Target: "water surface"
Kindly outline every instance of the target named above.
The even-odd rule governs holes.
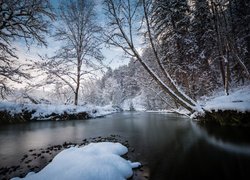
[[[212,126],[202,127],[191,121],[187,118],[173,114],[164,114],[154,113],[136,112],[134,113],[118,113],[101,118],[79,121],[60,121],[52,122],[48,121],[9,125],[0,126],[0,166],[8,166],[19,163],[23,155],[31,149],[43,148],[50,145],[61,144],[66,141],[79,143],[85,138],[104,136],[109,136],[112,134],[119,135],[127,140],[131,146],[135,148],[135,160],[141,161],[148,169],[149,179],[157,180],[168,179],[250,179],[250,128],[222,127]]]

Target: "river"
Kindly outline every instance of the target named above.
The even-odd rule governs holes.
[[[88,138],[102,136],[118,135],[127,140],[130,146],[135,149],[135,160],[143,163],[147,169],[147,175],[149,179],[157,180],[166,179],[221,179],[250,179],[250,128],[206,126],[201,126],[185,117],[174,114],[168,114],[140,112],[123,112],[96,119],[69,121],[44,121],[22,124],[4,125],[0,126],[0,167],[18,164],[23,155],[27,153],[30,149],[37,149],[56,144],[61,144],[65,142],[81,142],[83,138]]]

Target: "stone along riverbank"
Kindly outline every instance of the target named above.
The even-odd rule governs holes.
[[[6,166],[0,167],[0,179],[2,180],[6,180],[15,177],[24,177],[30,172],[37,172],[39,171],[52,161],[55,156],[60,152],[65,149],[69,148],[73,146],[79,146],[79,147],[87,145],[90,143],[105,142],[118,142],[122,144],[128,148],[128,153],[122,156],[124,157],[122,158],[134,160],[136,158],[135,149],[128,144],[130,143],[119,135],[109,135],[111,136],[103,137],[99,136],[93,138],[83,139],[81,143],[69,142],[65,142],[62,144],[53,145],[43,148],[35,149],[31,149],[25,154],[23,156],[19,161],[20,163],[17,165]],[[148,179],[147,166],[143,166],[138,169],[136,169],[135,168],[133,177],[131,179],[135,180],[139,180]]]

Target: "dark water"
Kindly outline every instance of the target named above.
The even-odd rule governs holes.
[[[0,126],[0,166],[7,166],[17,164],[22,156],[30,149],[42,148],[54,144],[61,144],[66,141],[80,142],[82,139],[87,138],[101,136],[108,136],[112,134],[119,135],[128,140],[129,144],[135,148],[136,160],[140,161],[148,167],[149,179],[159,180],[164,179],[246,179],[250,180],[250,129],[246,128],[218,127],[214,126],[202,127],[191,121],[187,118],[172,114],[144,113],[119,113],[102,118],[80,121],[35,122],[26,124],[20,124]]]

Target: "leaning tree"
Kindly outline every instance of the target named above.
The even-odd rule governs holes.
[[[196,91],[201,94],[200,87],[206,88],[204,92],[209,88],[214,81],[211,72],[214,72],[213,62],[215,61],[220,63],[216,69],[220,68],[226,94],[229,95],[229,87],[232,80],[233,67],[239,69],[244,76],[249,79],[249,71],[247,57],[247,47],[249,28],[247,25],[249,13],[247,7],[249,3],[236,3],[232,0],[222,1],[212,0],[206,1],[168,0],[170,1],[158,0],[105,0],[106,8],[106,12],[109,22],[106,35],[108,43],[121,48],[128,55],[138,61],[141,65],[162,89],[167,94],[176,102],[191,112],[203,110],[194,100],[195,96],[190,98],[191,93],[187,95],[179,87],[181,84],[186,90],[191,87],[191,91]],[[237,17],[241,17],[242,23],[247,26],[238,32],[246,35],[241,39],[242,45],[237,47],[237,37],[234,41],[232,27],[231,22],[239,24],[232,20],[239,18],[230,18],[234,12],[236,4],[243,7],[243,15]],[[150,62],[139,53],[142,49],[151,51],[151,58]],[[243,55],[240,55],[239,51],[244,51]],[[137,42],[145,42],[140,44]]]
[[[180,90],[168,71],[168,69],[164,66],[163,61],[164,59],[160,56],[159,47],[159,40],[155,38],[154,32],[152,30],[151,21],[150,17],[152,6],[152,2],[144,0],[140,1],[132,0],[105,0],[106,8],[106,13],[109,20],[109,31],[106,33],[107,41],[110,44],[122,48],[124,52],[141,63],[142,66],[162,89],[166,93],[175,101],[182,106],[191,112],[194,112],[200,109],[195,101],[190,98],[181,90]],[[146,41],[146,46],[150,48],[152,51],[154,66],[148,64],[141,54],[139,53],[140,45],[138,47],[138,39]]]

